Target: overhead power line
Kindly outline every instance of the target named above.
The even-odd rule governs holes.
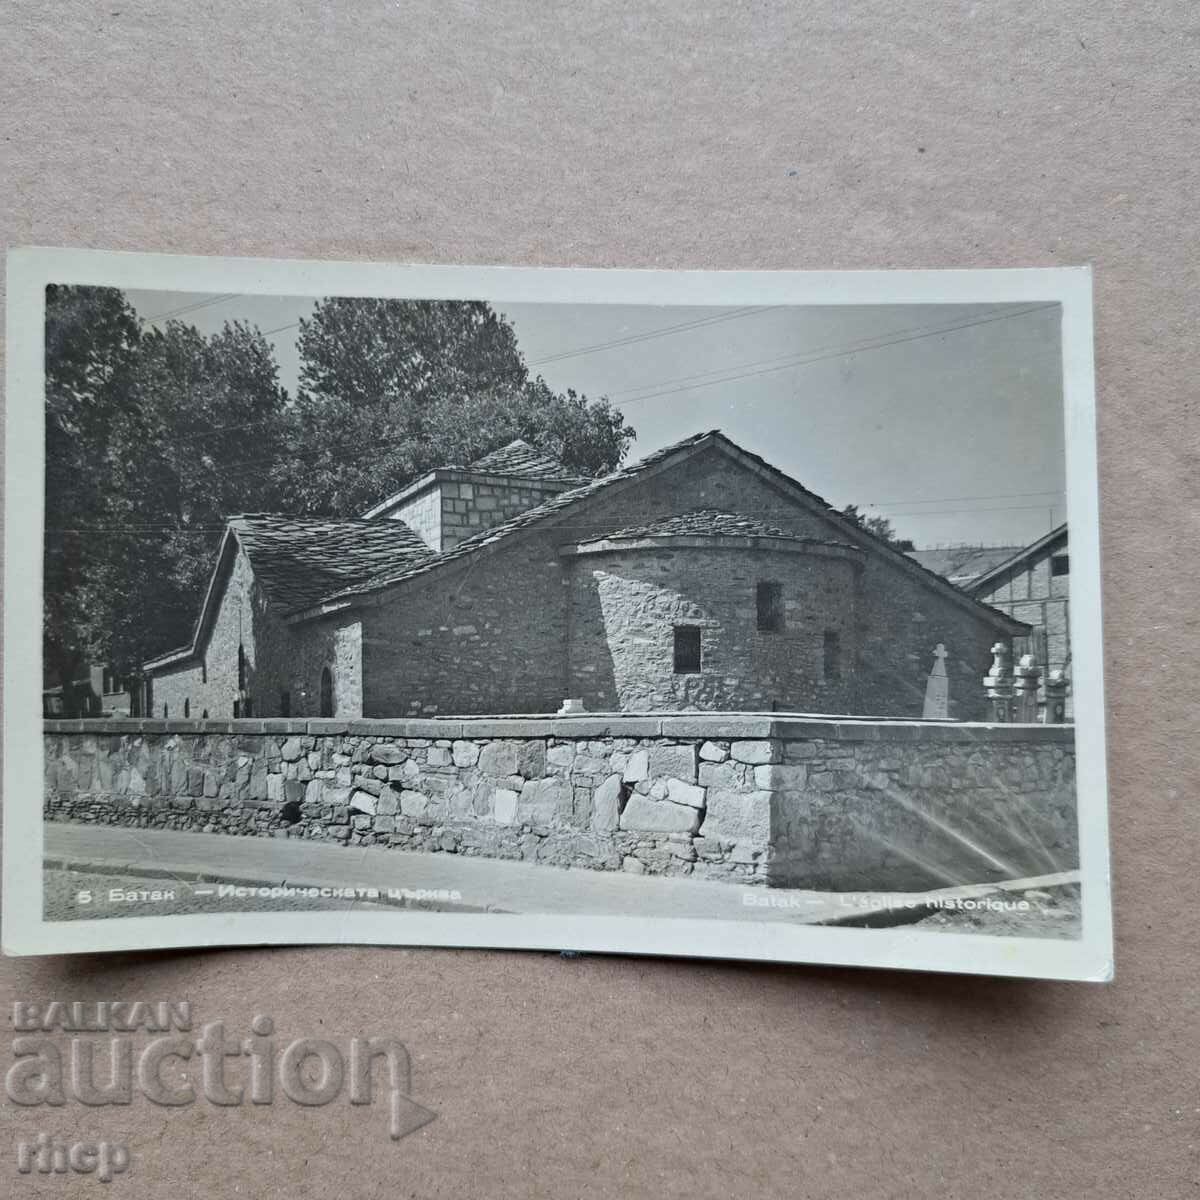
[[[1057,306],[1053,303],[1039,305],[1017,311],[940,326],[898,337],[894,335],[848,343],[835,347],[828,348],[828,352],[815,352],[799,355],[785,362],[773,359],[761,360],[763,364],[774,363],[778,365],[743,364],[760,368],[728,373],[700,382],[683,380],[665,381],[654,390],[627,400],[614,402],[616,407],[622,407],[665,396],[772,373],[871,350],[881,349],[1003,320],[1013,319]]]
[[[758,306],[691,320],[678,324],[647,331],[620,338],[546,356],[528,363],[529,368],[663,337],[676,333],[709,326],[773,310],[776,306]]]
[[[239,294],[222,294],[203,301],[193,303],[159,313],[144,317],[143,320],[150,322],[178,316],[231,300],[239,298]]]
[[[887,508],[902,507],[917,504],[931,504],[952,503],[966,501],[985,501],[1003,499],[1021,499],[1039,496],[1056,496],[1064,494],[1064,489],[1059,488],[1025,493],[1018,493],[983,496],[963,496],[883,502],[871,502],[859,507],[876,508]]]

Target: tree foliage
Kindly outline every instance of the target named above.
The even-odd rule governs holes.
[[[188,640],[227,517],[251,510],[351,516],[435,466],[468,463],[519,436],[587,476],[605,473],[618,465],[635,433],[617,409],[571,391],[556,394],[541,377],[531,379],[511,325],[484,303],[343,299],[322,300],[300,327],[301,377],[295,402],[281,388],[272,346],[257,329],[235,321],[209,337],[182,321],[146,328],[119,290],[58,285],[46,291],[46,508],[44,642],[47,673],[66,686],[91,662],[112,663],[122,675],[136,674],[144,660]]]
[[[856,505],[852,504],[841,509],[841,515],[851,521],[860,528],[880,538],[902,552],[912,551],[915,547],[911,540],[899,538],[896,534],[890,520],[881,516],[863,514]]]
[[[190,632],[226,514],[271,506],[278,500],[275,479],[260,466],[277,460],[282,449],[284,394],[270,346],[258,331],[234,322],[210,338],[179,322],[146,332],[120,291],[86,287],[50,287],[47,293],[46,348],[46,519],[43,651],[49,674],[64,686],[64,701],[70,706],[69,684],[83,667],[96,661],[114,664],[120,674],[134,674],[146,658],[179,642]]]
[[[303,512],[351,516],[434,467],[469,462],[519,437],[587,476],[602,474],[618,466],[635,432],[606,400],[592,401],[574,392],[555,393],[541,377],[531,378],[510,324],[486,303],[339,298],[319,302],[310,318],[301,321],[298,345],[301,361],[298,397],[293,414],[287,489]]]

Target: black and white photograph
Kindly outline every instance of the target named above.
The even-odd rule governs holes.
[[[980,970],[1003,950],[1010,971],[1074,970],[1062,947],[1107,940],[1107,883],[1088,873],[1086,841],[1104,847],[1103,760],[1085,788],[1076,729],[1099,714],[1098,618],[1091,445],[1069,446],[1090,406],[1090,377],[1067,395],[1082,352],[1065,343],[1063,272],[969,272],[941,299],[935,287],[838,279],[610,272],[489,272],[397,268],[393,286],[355,291],[349,266],[325,289],[286,290],[286,263],[257,291],[215,259],[199,276],[158,256],[155,271],[47,275],[39,293],[37,420],[44,460],[41,531],[40,701],[21,693],[41,727],[40,894],[4,911],[9,942],[56,930],[74,948],[219,939],[348,940],[504,944],[848,961]]]

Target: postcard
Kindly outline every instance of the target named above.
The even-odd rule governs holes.
[[[4,950],[11,955],[244,944],[348,942],[758,959],[1089,980],[1112,977],[1090,272],[1086,268],[836,273],[541,269],[227,259],[31,248],[9,254],[4,685]]]

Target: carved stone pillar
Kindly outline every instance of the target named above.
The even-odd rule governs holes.
[[[1035,657],[1031,654],[1026,654],[1020,659],[1016,672],[1015,720],[1021,723],[1031,724],[1038,722],[1038,695],[1041,672]]]
[[[992,646],[993,660],[989,673],[984,677],[983,682],[991,704],[993,721],[1000,723],[1010,723],[1014,720],[1013,677],[1010,646],[1006,643],[998,642]]]
[[[1046,700],[1043,718],[1044,723],[1055,724],[1065,723],[1065,709],[1068,684],[1064,671],[1060,669],[1056,669],[1049,672],[1045,686]]]

